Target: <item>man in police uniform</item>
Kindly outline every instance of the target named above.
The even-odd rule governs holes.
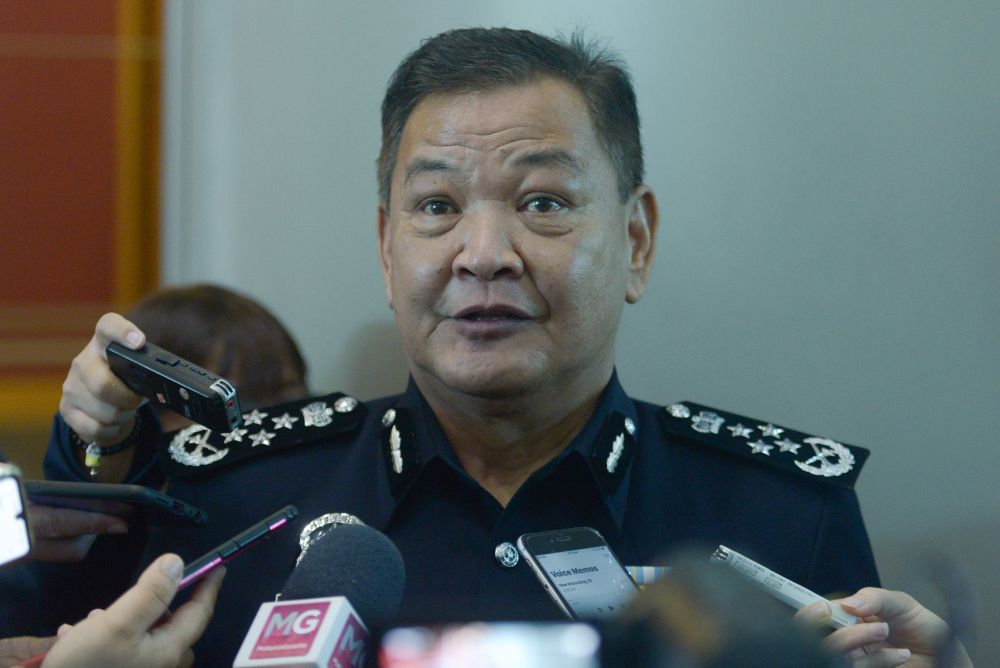
[[[280,589],[298,553],[297,530],[324,512],[348,512],[386,533],[403,553],[407,575],[400,620],[556,618],[560,615],[511,544],[524,532],[584,525],[599,529],[624,563],[655,566],[664,550],[683,542],[730,545],[812,590],[851,592],[878,579],[852,485],[867,454],[863,449],[688,402],[658,406],[630,399],[614,372],[614,341],[623,305],[641,299],[653,259],[658,218],[654,194],[644,182],[635,97],[627,75],[614,59],[580,42],[562,43],[524,31],[476,29],[446,32],[424,43],[397,68],[383,101],[377,234],[386,293],[404,341],[411,377],[404,394],[363,403],[339,394],[254,410],[239,429],[218,434],[196,425],[157,445],[160,433],[150,418],[134,429],[139,400],[110,373],[102,351],[110,340],[137,348],[143,335],[119,315],[106,315],[68,375],[47,461],[50,477],[87,480],[80,445],[94,442],[111,452],[122,439],[133,445],[106,457],[96,477],[155,484],[163,478],[149,463],[156,448],[171,493],[210,512],[211,524],[203,530],[152,529],[141,563],[168,549],[191,559],[288,502],[300,507],[300,523],[231,563],[215,618],[197,653],[203,666],[230,662],[257,607]],[[81,601],[100,585],[80,583]],[[358,564],[359,575],[379,565]]]

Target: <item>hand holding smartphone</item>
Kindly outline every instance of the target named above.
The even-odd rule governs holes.
[[[616,615],[638,591],[638,587],[599,533],[588,526],[567,529],[525,534],[518,539],[517,544],[519,550],[547,592],[570,619],[598,619]]]
[[[831,613],[826,622],[831,628],[836,629],[856,624],[857,618],[838,606],[800,585],[768,569],[762,565],[723,545],[719,545],[711,557],[713,561],[726,565],[763,590],[779,600],[798,610],[817,601],[826,601]]]
[[[202,526],[208,523],[208,515],[206,511],[153,489],[138,485],[105,483],[38,480],[27,480],[24,485],[29,501],[36,504],[55,507],[71,508],[124,517],[144,515],[150,524],[162,526]]]

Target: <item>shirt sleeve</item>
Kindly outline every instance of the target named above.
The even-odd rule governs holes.
[[[857,497],[854,491],[828,485],[826,502],[819,527],[809,571],[809,588],[823,596],[838,597],[849,595],[866,586],[879,587],[880,582],[872,550],[862,516]],[[850,591],[844,590],[845,585]]]
[[[157,465],[157,447],[161,434],[160,424],[151,408],[147,405],[141,406],[137,413],[141,421],[139,433],[136,437],[135,450],[131,467],[124,482],[158,488],[164,481],[164,477]],[[58,412],[54,418],[49,441],[43,464],[46,479],[68,481],[90,481],[89,473],[80,463],[74,451],[76,447],[71,436],[71,429]]]

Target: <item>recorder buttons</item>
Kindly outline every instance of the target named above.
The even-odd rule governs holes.
[[[519,563],[519,553],[515,546],[509,542],[502,542],[496,546],[494,554],[497,561],[503,568],[513,568]]]
[[[167,352],[163,351],[154,355],[154,359],[158,362],[167,366],[179,366],[180,360],[178,357]]]

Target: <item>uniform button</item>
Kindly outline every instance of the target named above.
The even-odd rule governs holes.
[[[353,411],[358,405],[358,401],[354,398],[350,396],[342,396],[335,401],[334,406],[334,410],[339,413],[348,413]]]
[[[519,554],[517,549],[511,542],[502,542],[495,547],[495,556],[499,564],[505,568],[513,568],[519,563]]]

